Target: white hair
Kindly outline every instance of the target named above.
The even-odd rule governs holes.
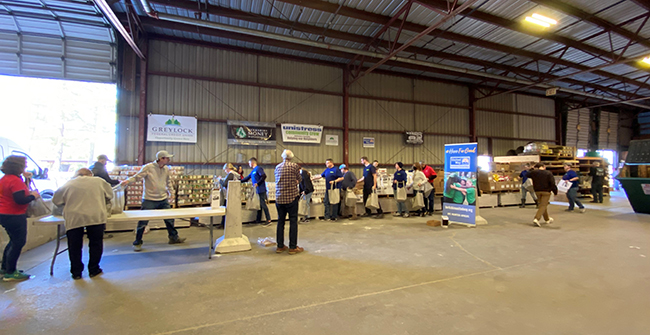
[[[290,160],[294,158],[294,155],[292,151],[291,150],[285,149],[282,154],[281,157],[285,160]]]

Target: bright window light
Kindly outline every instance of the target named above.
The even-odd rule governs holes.
[[[530,17],[526,17],[525,20],[532,23],[545,27],[550,27],[550,24],[540,20],[538,20],[534,18]]]
[[[533,15],[532,13],[532,18],[545,22],[552,25],[556,25],[557,23],[557,21],[555,20],[544,16],[536,13],[534,13]]]

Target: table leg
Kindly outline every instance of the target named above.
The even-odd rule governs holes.
[[[57,231],[56,244],[55,250],[53,255],[51,264],[50,269],[50,275],[53,276],[53,269],[55,262],[56,258],[58,254],[60,243],[60,231],[61,225],[57,225],[56,227]]]
[[[209,224],[210,228],[209,255],[209,259],[211,259],[214,252],[214,248],[213,231],[213,222],[214,218],[212,215],[210,218],[210,222]]]

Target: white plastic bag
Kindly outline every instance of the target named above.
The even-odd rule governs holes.
[[[246,205],[246,209],[248,210],[252,210],[257,211],[261,209],[260,200],[259,195],[253,190],[247,200]]]
[[[111,207],[110,214],[118,214],[123,213],[123,212],[125,205],[125,192],[124,188],[119,186],[114,187],[113,190],[113,197],[111,200]]]
[[[332,183],[332,188],[327,191],[328,193],[328,197],[329,203],[333,205],[335,204],[339,204],[340,202],[340,189],[336,188],[336,183]]]
[[[398,183],[396,191],[396,201],[401,202],[402,202],[406,201],[407,197],[406,187],[403,184],[401,188],[399,186],[400,183]]]
[[[423,186],[424,187],[423,192],[424,190],[424,196],[428,197],[433,190],[434,190],[433,186],[429,182],[425,182]]]
[[[534,191],[533,182],[531,178],[529,178],[523,183],[523,187],[528,191],[532,193],[534,193]]]
[[[262,237],[258,238],[258,243],[260,246],[267,247],[277,245],[277,243],[275,239],[271,237],[261,238]]]
[[[309,216],[310,213],[308,211],[308,204],[306,199],[304,195],[302,197],[301,195],[299,202],[298,215],[301,216]]]
[[[558,192],[561,193],[567,193],[571,187],[572,183],[570,181],[564,180],[560,180],[557,185]]]
[[[411,209],[415,211],[416,211],[424,207],[424,200],[423,195],[421,192],[417,192],[414,198],[413,199]]]
[[[378,209],[380,208],[378,198],[378,196],[375,189],[374,191],[373,189],[373,193],[371,193],[366,202],[365,207],[371,209]]]
[[[351,207],[356,206],[357,202],[357,197],[355,193],[350,189],[349,188],[346,192],[346,196],[345,205],[349,207]]]

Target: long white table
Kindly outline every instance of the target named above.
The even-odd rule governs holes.
[[[190,207],[188,208],[153,210],[137,210],[125,211],[119,214],[114,214],[107,219],[107,223],[115,223],[132,222],[136,227],[138,221],[143,220],[166,219],[195,218],[210,217],[209,230],[210,237],[209,248],[209,258],[211,259],[212,255],[215,251],[213,232],[214,222],[214,217],[224,216],[227,213],[225,207],[214,209],[210,207]],[[38,219],[32,222],[37,225],[55,225],[57,228],[57,233],[56,246],[52,260],[49,274],[53,275],[54,264],[57,256],[66,250],[59,252],[61,233],[61,228],[65,223],[64,217],[50,215]]]

